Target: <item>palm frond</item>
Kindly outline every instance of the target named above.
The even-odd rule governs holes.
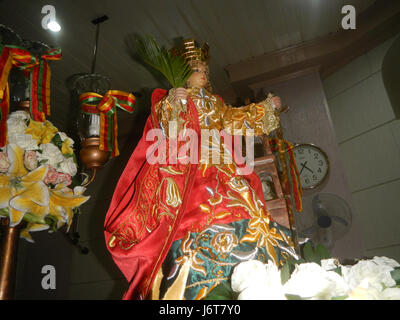
[[[178,54],[174,54],[163,47],[160,47],[154,38],[150,36],[143,36],[136,35],[136,49],[137,53],[142,60],[150,66],[162,73],[173,87],[183,87],[189,77],[193,73],[188,63]]]

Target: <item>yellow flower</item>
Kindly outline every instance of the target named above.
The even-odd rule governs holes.
[[[10,226],[15,226],[19,224],[26,214],[25,220],[29,221],[26,228],[21,232],[21,236],[29,241],[33,241],[29,232],[43,230],[49,228],[44,218],[48,215],[52,215],[58,219],[57,228],[61,227],[65,222],[70,227],[73,215],[73,209],[85,202],[90,198],[82,195],[85,189],[77,187],[73,190],[67,187],[63,184],[58,184],[54,189],[50,189],[43,181],[47,174],[48,170],[48,165],[43,165],[30,172],[24,167],[23,158],[24,150],[17,146],[11,144],[7,146],[7,154],[11,164],[7,174],[0,174],[0,209],[7,208],[10,221]]]
[[[45,230],[49,228],[49,226],[45,224],[32,223],[28,223],[26,227],[22,231],[21,229],[20,237],[25,239],[30,242],[34,242],[29,232],[37,231],[41,231]]]
[[[24,166],[23,161],[24,150],[16,145],[7,145],[7,151],[11,164],[9,171],[7,175],[0,175],[0,208],[9,208],[9,212],[10,226],[14,226],[20,223],[26,213],[33,215],[37,221],[44,222],[45,215],[48,214],[49,196],[48,188],[43,181],[47,173],[47,166],[41,166],[30,172],[28,172]]]
[[[61,150],[63,155],[69,155],[73,154],[72,144],[71,142],[72,140],[67,138],[63,141]]]
[[[26,134],[30,134],[33,138],[38,140],[38,143],[47,144],[45,143],[50,143],[56,132],[57,134],[58,130],[58,129],[52,125],[49,121],[42,122],[38,122],[31,119],[28,127],[25,132]]]
[[[67,187],[63,184],[58,184],[55,188],[50,190],[50,200],[49,204],[50,210],[50,214],[58,218],[57,228],[59,228],[67,222],[68,230],[72,222],[73,214],[73,208],[78,207],[87,201],[91,197],[87,196],[83,196],[82,194],[85,189],[76,188],[73,190]]]
[[[68,227],[67,230],[68,231],[71,225],[74,212],[73,211],[74,208],[79,206],[86,202],[90,197],[82,196],[80,192],[77,192],[78,187],[75,188],[74,191],[62,184],[60,184],[55,187],[55,189],[49,189],[50,194],[49,203],[49,214],[57,218],[57,229],[61,227],[66,223]],[[49,225],[40,223],[28,223],[26,227],[21,232],[20,236],[30,242],[34,242],[29,232],[41,231],[49,228]],[[85,190],[84,187],[82,192]]]

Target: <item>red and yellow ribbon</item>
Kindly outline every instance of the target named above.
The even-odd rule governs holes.
[[[7,136],[6,123],[9,111],[9,90],[8,79],[11,69],[15,67],[22,71],[30,80],[30,113],[33,120],[42,122],[45,121],[46,115],[50,115],[50,81],[51,73],[47,60],[61,60],[61,49],[59,48],[49,50],[43,54],[40,58],[35,57],[27,50],[21,47],[0,44],[0,95],[1,117],[0,130],[0,147],[4,146],[7,142]]]
[[[108,90],[104,96],[91,92],[83,93],[79,98],[81,105],[81,110],[87,114],[100,114],[100,145],[98,149],[111,152],[110,157],[115,157],[119,155],[117,136],[118,131],[117,120],[117,107],[131,113],[133,112],[133,107],[136,101],[135,95],[117,90]]]
[[[300,177],[296,163],[293,151],[294,146],[287,140],[269,139],[272,151],[278,151],[278,142],[282,141],[285,147],[285,152],[289,153],[290,165],[290,171],[292,183],[292,190],[294,199],[295,207],[297,212],[302,212],[302,190],[301,186]],[[288,185],[284,187],[286,190],[290,190],[290,183],[291,182],[287,181]]]

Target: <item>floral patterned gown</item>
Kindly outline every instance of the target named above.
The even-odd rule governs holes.
[[[265,262],[271,259],[277,265],[282,264],[286,257],[294,253],[289,230],[275,223],[267,211],[259,178],[253,173],[249,175],[241,175],[241,168],[232,159],[232,151],[225,145],[202,139],[201,147],[207,150],[218,150],[220,155],[220,164],[211,163],[211,158],[202,158],[196,172],[189,203],[187,205],[173,242],[152,286],[152,299],[202,299],[223,281],[228,281],[235,265],[245,260],[256,259]],[[212,95],[205,89],[193,88],[189,90],[189,95],[197,110],[200,129],[222,130],[233,135],[256,135],[267,134],[278,126],[279,122],[268,99],[258,104],[253,104],[240,108],[233,108],[225,105],[219,97]],[[178,120],[178,127],[182,130],[185,126],[181,111],[187,111],[173,109],[168,96],[154,106],[161,127],[167,136],[168,121]],[[171,170],[171,179],[180,174]]]

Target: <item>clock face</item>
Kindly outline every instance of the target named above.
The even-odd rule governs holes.
[[[300,144],[294,147],[294,155],[300,178],[301,185],[303,189],[310,189],[314,188],[322,183],[327,176],[329,171],[329,163],[327,155],[319,148],[313,145],[307,144]]]

